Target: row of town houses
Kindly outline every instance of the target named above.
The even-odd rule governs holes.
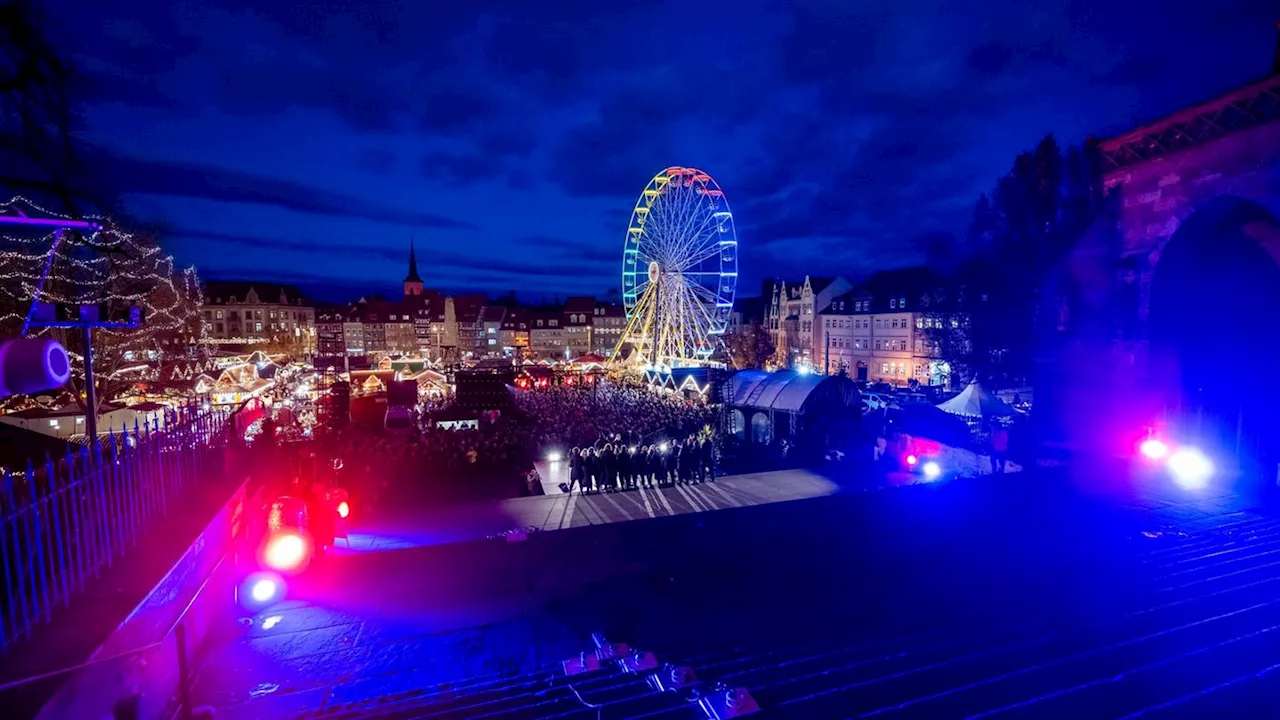
[[[731,332],[743,332],[747,325],[758,324],[768,331],[774,344],[773,365],[825,374],[844,372],[859,380],[905,385],[915,381],[923,385],[946,383],[950,368],[938,356],[938,348],[927,332],[938,316],[927,307],[939,288],[939,277],[928,268],[918,267],[881,272],[856,285],[841,276],[811,276],[790,280],[765,281],[762,295],[739,302],[733,314]]]
[[[473,294],[452,296],[423,287],[412,246],[401,298],[394,300],[374,296],[343,305],[315,305],[289,285],[257,282],[209,282],[205,288],[204,320],[209,338],[216,344],[269,347],[273,352],[308,359],[415,355],[448,362],[490,357],[523,357],[541,359],[571,359],[591,354],[608,358],[618,345],[627,324],[622,305],[582,295],[552,306],[522,307]],[[735,305],[729,332],[740,332],[753,323],[769,331],[775,350],[772,365],[828,374],[845,371],[857,379],[895,384],[943,384],[949,372],[926,333],[930,319],[925,307],[939,280],[928,268],[909,268],[879,273],[856,285],[838,276],[765,281],[760,297],[740,299]]]
[[[564,303],[530,308],[493,301],[480,294],[451,296],[426,288],[417,270],[416,254],[411,245],[408,272],[402,284],[402,298],[394,300],[375,296],[342,305],[314,305],[293,286],[264,282],[210,282],[205,285],[203,314],[208,337],[216,344],[249,347],[266,347],[283,354],[306,359],[416,355],[445,361],[492,357],[528,357],[540,359],[570,359],[589,354],[610,356],[626,328],[625,312],[620,304],[585,296],[568,298]]]

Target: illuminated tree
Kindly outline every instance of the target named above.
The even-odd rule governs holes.
[[[739,369],[760,368],[774,355],[775,349],[770,332],[759,323],[748,323],[725,335],[725,344],[732,366]]]
[[[11,233],[0,239],[0,335],[18,335],[48,262],[49,273],[38,299],[43,302],[103,306],[111,317],[128,317],[129,309],[137,306],[143,314],[141,326],[134,328],[95,328],[92,333],[96,398],[99,405],[117,398],[155,366],[182,358],[202,362],[208,359],[209,346],[201,313],[202,297],[195,269],[175,270],[172,257],[163,252],[153,237],[130,233],[110,219],[98,219],[104,229],[91,239],[68,231],[54,252],[53,235]],[[32,328],[32,334],[50,334],[64,344],[74,364],[69,388],[83,408],[85,399],[84,344],[80,330]],[[20,209],[26,214],[53,215],[20,198],[0,207],[4,212]]]

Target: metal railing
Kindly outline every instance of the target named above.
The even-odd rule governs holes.
[[[148,667],[154,675],[167,677],[169,683],[160,682],[160,696],[166,698],[161,716],[187,720],[192,716],[191,696],[198,645],[208,640],[208,635],[217,629],[196,628],[197,636],[202,630],[205,637],[192,637],[192,613],[200,603],[218,602],[221,598],[211,597],[207,591],[219,573],[226,572],[232,563],[232,552],[221,557],[177,616],[157,640],[129,650],[91,659],[79,664],[33,675],[0,684],[0,706],[35,712],[35,707],[22,707],[23,700],[16,696],[29,689],[73,680],[78,676],[98,672],[115,679],[120,686],[95,695],[87,704],[92,705],[100,703],[104,706],[93,708],[98,715],[104,715],[139,691],[137,678]],[[84,707],[85,697],[73,699]]]
[[[132,548],[187,488],[221,468],[219,455],[228,439],[233,410],[190,404],[169,410],[167,417],[102,434],[99,441],[74,450],[69,446],[64,457],[46,456],[44,463],[28,463],[25,472],[5,468],[0,476],[0,571],[5,585],[0,597],[0,654],[30,635],[37,624],[50,621],[57,606],[69,606],[73,598]]]

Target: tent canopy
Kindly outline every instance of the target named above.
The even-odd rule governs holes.
[[[825,407],[849,405],[856,408],[860,402],[856,387],[848,378],[815,374],[801,374],[791,371],[768,372],[753,370],[743,370],[730,377],[732,405],[738,407],[771,410],[796,413],[803,411],[811,398]]]
[[[998,398],[995,394],[985,390],[977,381],[969,384],[963,391],[953,398],[937,405],[939,409],[952,414],[970,417],[995,417],[1012,415],[1016,412],[1014,408]]]

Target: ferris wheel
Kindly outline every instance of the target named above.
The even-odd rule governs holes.
[[[721,189],[708,174],[695,168],[669,167],[650,179],[632,213],[624,248],[622,277],[627,326],[614,353],[614,360],[621,360],[622,345],[630,343],[645,362],[656,366],[677,367],[707,363],[720,347],[733,305],[738,269],[737,241],[732,214]]]

